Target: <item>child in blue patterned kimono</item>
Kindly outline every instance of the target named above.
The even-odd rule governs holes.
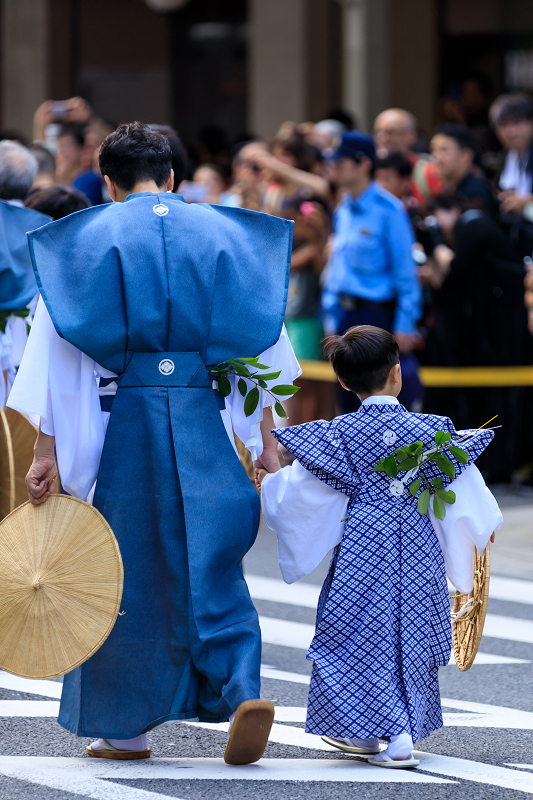
[[[428,515],[417,511],[417,494],[414,498],[403,481],[373,469],[382,457],[392,454],[395,449],[421,440],[426,445],[434,444],[437,431],[458,435],[448,418],[406,412],[396,399],[402,384],[398,345],[389,332],[370,326],[358,326],[328,339],[326,351],[341,384],[363,402],[358,411],[327,422],[323,420],[273,431],[273,436],[298,460],[290,467],[270,475],[258,468],[257,483],[267,480],[262,488],[264,514],[267,490],[274,506],[280,499],[281,474],[298,467],[297,492],[311,495],[326,491],[323,483],[335,490],[324,500],[326,512],[333,515],[338,492],[348,496],[348,511],[341,542],[336,549],[320,596],[315,634],[307,657],[313,661],[306,729],[344,752],[368,755],[371,764],[386,767],[415,767],[419,762],[412,756],[413,742],[443,726],[437,670],[449,662],[452,641],[451,620],[444,559],[437,535]],[[492,440],[493,431],[469,431],[461,447],[468,452],[468,464],[460,463],[450,454],[458,477]],[[423,473],[431,480],[443,475],[435,463],[428,461]],[[388,740],[388,747],[380,753],[380,738]],[[444,487],[452,479],[443,477]]]

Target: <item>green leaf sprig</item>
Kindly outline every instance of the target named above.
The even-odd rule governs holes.
[[[282,384],[269,387],[267,382],[276,380],[280,376],[281,371],[268,372],[272,368],[259,363],[259,358],[233,358],[208,368],[208,372],[213,379],[218,381],[218,390],[222,397],[227,397],[231,392],[231,385],[228,375],[235,375],[239,377],[237,387],[244,399],[244,412],[247,417],[251,416],[258,406],[260,395],[259,387],[265,390],[271,399],[275,410],[278,416],[286,419],[287,415],[278,397],[291,397],[301,388]],[[251,381],[254,385],[250,390],[245,379]]]
[[[423,465],[432,461],[447,478],[454,479],[456,472],[455,466],[444,450],[448,450],[460,464],[467,465],[469,457],[467,451],[451,442],[451,433],[438,430],[435,436],[435,445],[425,446],[421,440],[394,450],[392,454],[382,458],[373,468],[376,472],[383,472],[392,478],[397,479],[398,473],[413,471],[413,479],[408,488],[411,496],[415,497],[423,484],[424,487],[418,498],[417,509],[421,516],[427,513],[432,495],[433,497],[433,510],[437,519],[444,520],[446,513],[445,504],[455,504],[456,497],[453,491],[445,489],[443,485],[443,477],[428,480],[422,469]]]
[[[6,310],[0,309],[0,332],[5,334],[8,320],[11,315],[19,317],[24,319],[28,317],[31,311],[27,308],[22,309],[14,310]],[[27,326],[27,330],[29,333],[30,327],[26,322]]]

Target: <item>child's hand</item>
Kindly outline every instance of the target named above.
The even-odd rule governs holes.
[[[493,532],[490,538],[490,542],[493,543],[495,542],[495,532]]]
[[[257,468],[256,466],[255,473],[255,481],[257,490],[260,491],[261,489],[261,484],[265,476],[269,474],[268,471],[262,468]]]

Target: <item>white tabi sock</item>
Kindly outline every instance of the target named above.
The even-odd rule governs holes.
[[[407,733],[400,734],[391,736],[389,744],[384,752],[395,761],[401,761],[408,760],[411,756],[413,748],[413,741],[411,735]],[[375,761],[384,761],[385,759],[381,758],[380,755],[375,756]]]
[[[134,738],[125,740],[114,739],[110,738],[106,740],[111,746],[117,750],[141,751],[148,749],[148,741],[145,734],[142,734]],[[101,744],[101,740],[97,740],[91,744],[91,750],[103,750],[107,749],[104,744]]]

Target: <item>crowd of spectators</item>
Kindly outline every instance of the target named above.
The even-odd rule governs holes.
[[[399,341],[404,375],[403,402],[412,410],[426,410],[453,416],[456,427],[476,427],[495,413],[513,420],[505,434],[508,440],[514,425],[513,443],[500,450],[492,479],[507,476],[533,452],[533,432],[520,430],[526,416],[530,390],[423,389],[418,379],[418,366],[464,367],[503,367],[533,363],[533,101],[527,94],[505,94],[490,103],[475,80],[464,94],[470,100],[461,108],[450,101],[443,106],[445,122],[428,138],[421,136],[416,118],[405,109],[385,109],[374,121],[373,136],[357,130],[347,113],[333,112],[317,123],[284,123],[270,142],[246,134],[233,145],[215,125],[205,129],[187,149],[169,126],[153,125],[168,136],[173,152],[175,173],[188,177],[174,188],[189,202],[219,204],[283,216],[295,222],[286,323],[297,357],[319,361],[324,333],[341,333],[353,324],[375,324],[393,331]],[[98,150],[113,125],[97,117],[87,102],[78,97],[62,102],[47,101],[36,112],[32,144],[13,133],[0,133],[0,200],[22,203],[55,218],[110,200],[98,170]],[[332,413],[319,384],[305,387],[294,402],[292,422]],[[337,409],[352,410],[342,393],[337,399]]]

